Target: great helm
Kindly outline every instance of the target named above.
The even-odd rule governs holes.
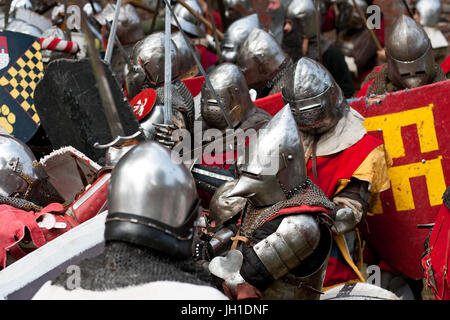
[[[179,3],[177,3],[174,8],[174,13],[183,31],[188,33],[191,35],[201,38],[205,37],[206,33],[205,28],[201,21],[198,19],[183,6]],[[196,0],[186,0],[185,3],[193,9],[197,13],[200,15],[203,15],[203,11],[200,6]],[[172,20],[171,23],[173,26],[178,27],[175,21]]]
[[[126,76],[126,84],[129,97],[133,97],[142,90],[142,85],[147,81],[151,86],[156,87],[160,86],[164,84],[165,47],[164,44],[164,33],[160,32],[156,32],[148,36],[134,45],[131,57],[132,64],[130,67]],[[170,52],[171,56],[172,80],[176,79],[180,76],[179,67],[180,63],[178,49],[172,39]]]
[[[343,105],[346,104],[342,91],[326,68],[314,60],[303,56],[297,63],[292,81],[288,82],[287,86],[282,89],[282,96],[285,104],[289,104],[297,124],[300,131],[316,134],[324,133],[335,125],[342,116]]]
[[[211,83],[227,114],[234,128],[243,121],[250,110],[255,107],[250,97],[248,87],[243,74],[236,65],[229,63],[223,63],[212,70],[208,75]],[[228,125],[221,109],[215,97],[207,85],[203,82],[201,94],[201,113],[203,118],[209,127],[221,130],[225,130]]]
[[[119,161],[112,172],[108,193],[108,215],[106,219],[105,234],[105,241],[115,240],[128,242],[157,250],[179,258],[187,258],[192,255],[192,243],[194,231],[194,223],[199,213],[199,201],[194,180],[190,172],[182,163],[178,164],[173,161],[169,149],[154,141],[148,141],[139,144],[125,154]]]
[[[295,26],[300,28],[300,35],[304,38],[313,38],[316,34],[316,17],[314,4],[312,0],[294,0],[287,6],[285,17],[291,20]]]
[[[435,63],[430,40],[422,27],[412,19],[402,14],[395,22],[391,28],[391,32],[387,35],[386,44],[386,52],[388,68],[388,77],[393,83],[402,88],[413,88],[428,84],[434,76],[435,72],[434,67]]]
[[[254,137],[255,141],[250,140],[250,144],[245,153],[239,154],[237,162],[237,167],[239,174],[239,179],[233,189],[228,195],[230,197],[242,197],[246,198],[256,207],[270,206],[276,203],[290,198],[298,187],[299,187],[306,181],[306,170],[302,142],[292,114],[289,106],[285,106],[267,123],[258,131],[258,135]]]
[[[416,8],[420,15],[420,24],[423,26],[428,26],[433,27],[438,23],[440,15],[441,9],[441,0],[419,0],[416,4]]]
[[[290,59],[284,52],[273,36],[261,29],[254,29],[248,36],[242,45],[238,54],[236,63],[244,74],[248,85],[251,88],[258,89],[264,86],[268,81],[272,80],[283,67],[287,65]]]
[[[240,47],[247,37],[251,31],[257,28],[260,28],[260,26],[257,14],[253,14],[248,16],[241,18],[233,22],[228,28],[224,34],[224,37],[221,44],[221,53],[223,61],[235,63],[238,53]]]
[[[28,197],[31,193],[32,189],[41,179],[45,179],[46,175],[42,167],[32,165],[36,160],[35,156],[27,145],[13,136],[0,134],[0,195],[7,197],[10,196],[17,196],[21,198],[28,199]]]

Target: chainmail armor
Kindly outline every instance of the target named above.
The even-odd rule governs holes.
[[[387,64],[383,64],[377,73],[375,70],[370,73],[362,84],[361,87],[365,85],[370,80],[374,79],[373,83],[368,88],[366,96],[369,97],[372,95],[382,95],[388,92],[392,92],[402,90],[404,88],[400,88],[393,84],[388,77]],[[429,84],[447,80],[446,79],[445,75],[439,65],[435,64],[435,76]]]
[[[30,211],[32,210],[37,212],[43,209],[42,208],[42,207],[31,202],[20,198],[12,197],[7,197],[0,195],[0,204],[5,204],[21,210]]]
[[[94,291],[103,291],[129,287],[159,281],[174,281],[199,285],[207,285],[211,286],[211,276],[203,269],[201,265],[195,262],[191,259],[180,261],[175,260],[153,250],[117,241],[106,242],[104,253],[96,257],[82,261],[79,265],[81,271],[80,284],[81,288]],[[70,274],[62,273],[51,283],[54,285],[65,287]]]
[[[192,133],[194,126],[195,115],[194,102],[192,95],[186,86],[183,81],[177,80],[172,85],[172,105],[174,109],[176,109],[184,114],[186,118],[186,123],[187,129]],[[164,106],[164,86],[159,86],[161,87],[156,88],[157,98],[156,103]]]
[[[257,90],[257,97],[259,98],[274,94],[280,92],[283,87],[284,87],[286,83],[292,79],[292,75],[295,69],[295,63],[293,63],[291,59],[288,59],[286,64],[282,65],[279,71],[277,71],[272,79],[267,82],[264,87]]]
[[[300,186],[291,191],[286,191],[285,193],[288,200],[279,202],[270,207],[256,208],[249,202],[245,214],[241,229],[241,235],[250,239],[251,239],[255,230],[263,225],[268,220],[279,212],[281,209],[286,208],[304,205],[315,206],[320,206],[330,210],[335,209],[336,205],[328,199],[324,193],[308,178],[306,178],[305,182]]]

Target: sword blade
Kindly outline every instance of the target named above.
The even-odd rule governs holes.
[[[170,4],[170,0],[166,1],[165,18],[165,66],[164,95],[164,124],[171,125],[173,121],[172,118],[172,106],[171,83],[172,74],[171,65],[171,23]]]
[[[115,37],[117,29],[119,13],[120,13],[120,9],[122,4],[122,0],[117,0],[114,18],[109,36],[107,47],[105,55],[105,60],[109,65],[111,61],[114,44]]]

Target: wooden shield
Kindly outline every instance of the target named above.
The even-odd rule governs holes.
[[[442,196],[450,182],[450,131],[446,121],[450,116],[448,110],[450,103],[450,80],[409,90],[399,91],[370,99],[360,98],[351,102],[351,106],[366,118],[364,125],[370,134],[384,141],[385,146],[393,160],[393,166],[388,170],[392,188],[381,193],[372,212],[367,218],[368,226],[365,235],[370,244],[385,261],[400,272],[414,279],[419,279],[423,277],[420,267],[420,260],[425,239],[430,229],[418,229],[417,225],[435,222],[442,200]]]

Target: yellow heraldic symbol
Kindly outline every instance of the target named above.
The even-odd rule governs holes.
[[[370,117],[366,118],[364,125],[368,131],[373,131],[382,130],[385,146],[392,158],[400,158],[405,156],[405,148],[401,133],[401,128],[406,126],[416,124],[421,154],[439,149],[432,109],[433,103],[425,107],[385,115]],[[415,206],[411,188],[410,179],[415,177],[424,176],[425,178],[430,206],[436,206],[442,204],[442,195],[446,189],[446,184],[441,162],[442,156],[436,157],[438,158],[425,161],[397,166],[389,167],[389,175],[391,183],[391,187],[396,207],[396,211],[403,211],[414,210]],[[379,197],[374,201],[377,205],[372,209],[372,214],[383,213]]]
[[[40,52],[40,45],[38,41],[35,41],[29,49],[12,65],[0,80],[0,84],[18,103],[23,109],[32,119],[38,125],[40,120],[34,105],[33,99],[36,86],[43,74],[42,56]],[[0,123],[9,133],[13,132],[11,128],[15,121],[15,115],[11,116],[10,107],[3,105],[0,116]]]

